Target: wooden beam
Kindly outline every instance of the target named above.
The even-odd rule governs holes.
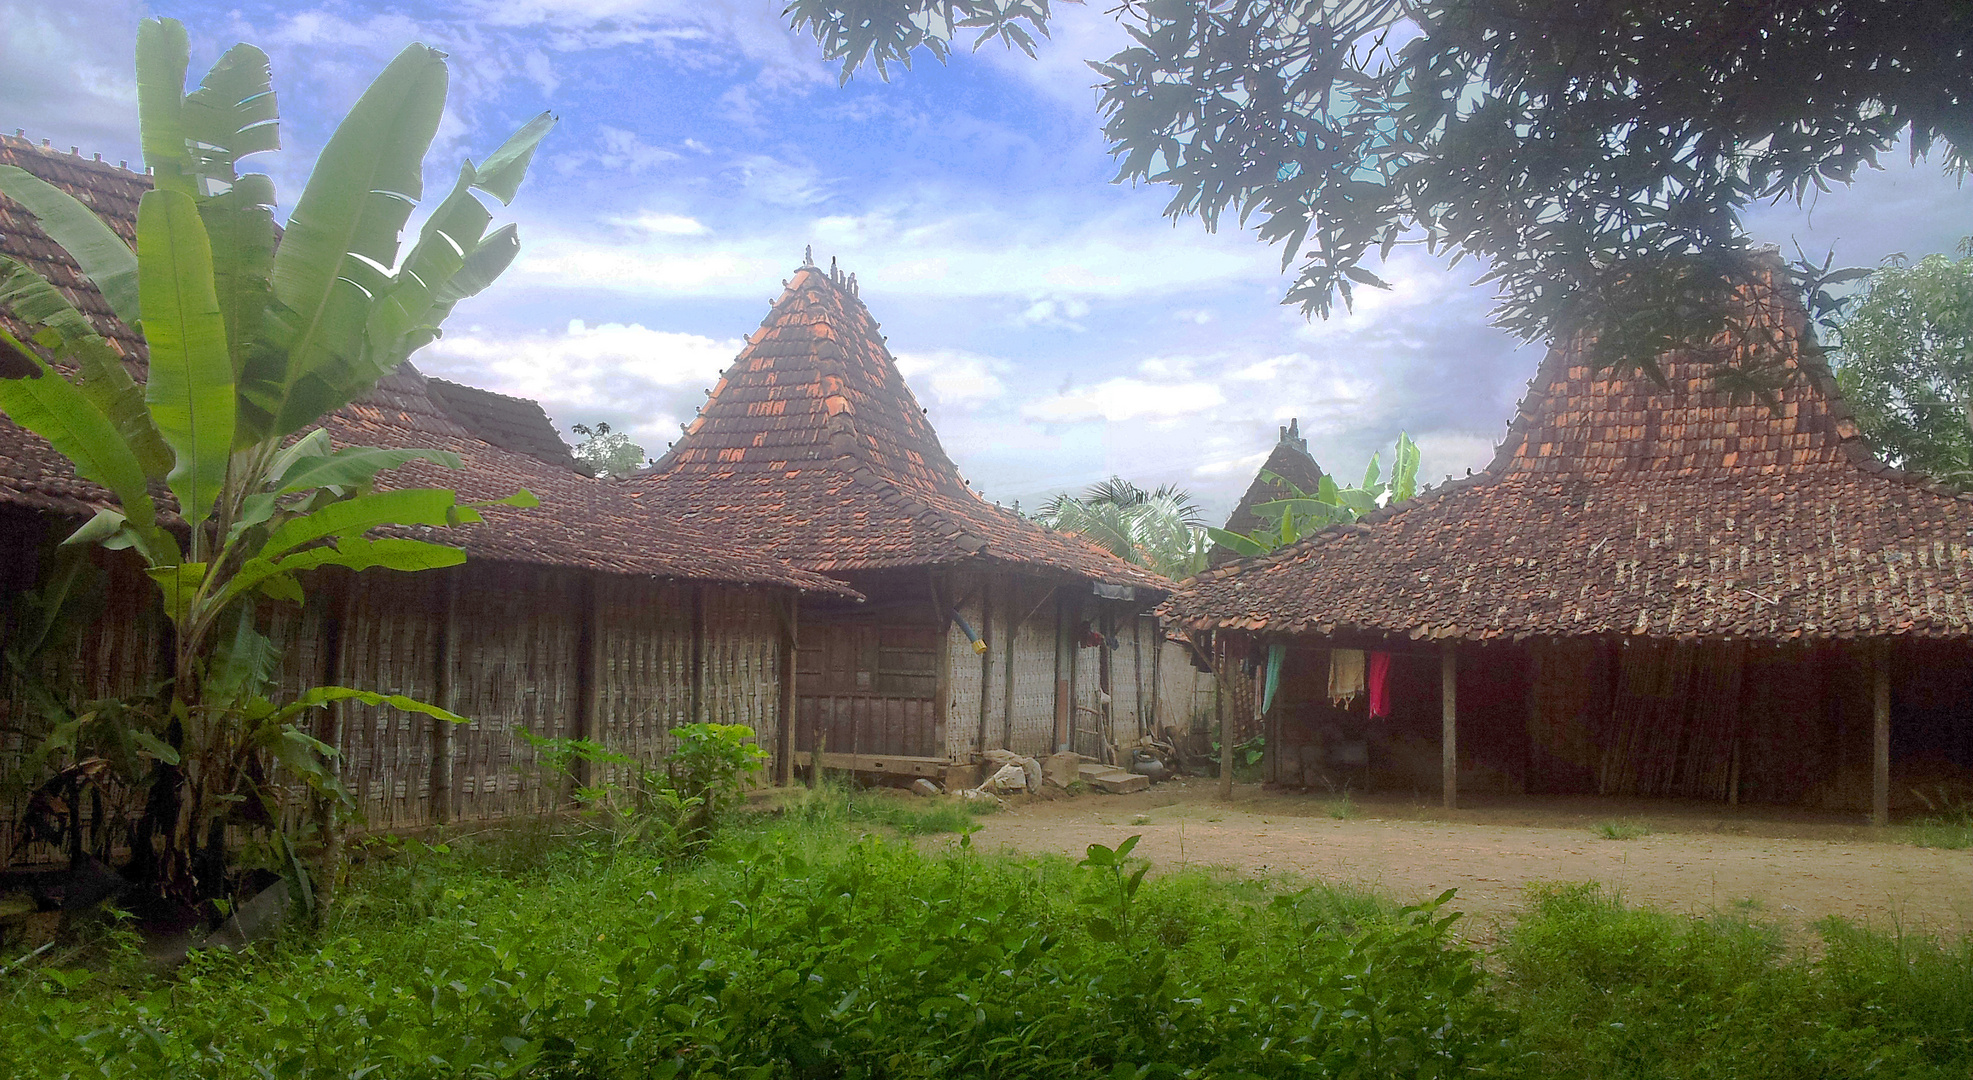
[[[459,623],[457,613],[459,585],[459,575],[457,570],[445,572],[443,611],[436,661],[437,705],[448,711],[458,713],[457,677],[455,660],[458,650]],[[431,805],[438,824],[450,824],[454,819],[455,782],[455,723],[432,719],[433,749]]]
[[[1227,717],[1223,689],[1225,665],[1224,639],[1218,631],[1214,631],[1212,643],[1213,669],[1213,688],[1215,719],[1220,748],[1220,772],[1218,780],[1218,794],[1221,799],[1231,800],[1233,786],[1234,752],[1227,726]]]
[[[1015,643],[1020,627],[1026,621],[1024,616],[1017,620],[1008,620],[1005,632],[1006,648],[1002,658],[1003,686],[1002,747],[1011,750],[1013,738],[1015,673]],[[1007,609],[1009,614],[1017,609],[1021,598],[1018,578],[1010,578],[1006,589]]]
[[[1065,752],[1072,749],[1072,694],[1071,673],[1073,656],[1066,619],[1067,601],[1058,591],[1053,594],[1056,600],[1054,673],[1055,684],[1055,727],[1053,744],[1055,752]]]
[[[990,574],[985,577],[980,592],[981,606],[981,625],[978,629],[980,643],[986,644],[986,649],[978,654],[981,670],[975,752],[982,754],[987,747],[987,725],[990,709],[990,688],[991,684],[993,591],[994,577]]]
[[[1442,726],[1442,798],[1444,809],[1457,809],[1457,779],[1458,761],[1456,737],[1457,657],[1456,645],[1447,641],[1441,652]]]
[[[799,593],[790,589],[787,598],[783,634],[779,694],[779,722],[776,738],[776,778],[779,786],[791,786],[793,781],[795,739],[794,730],[797,719],[797,674]]]
[[[601,638],[602,630],[598,598],[597,574],[585,574],[581,591],[581,624],[578,641],[579,681],[581,695],[572,735],[579,739],[602,741],[598,736],[602,726],[601,707],[603,693],[605,648]],[[594,762],[579,757],[575,762],[575,782],[584,788],[596,782]]]
[[[1890,763],[1890,647],[1888,642],[1879,642],[1873,648],[1872,662],[1873,674],[1873,751],[1872,824],[1879,827],[1889,825]]]
[[[943,758],[894,755],[858,754],[829,752],[825,748],[820,755],[824,769],[940,779],[952,763]],[[796,764],[807,767],[815,755],[809,751],[795,751]]]

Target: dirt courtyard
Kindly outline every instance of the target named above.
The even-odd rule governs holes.
[[[1902,829],[1874,830],[1836,815],[1799,813],[1776,807],[1730,808],[1713,804],[1522,797],[1477,800],[1454,813],[1407,799],[1356,796],[1351,818],[1331,817],[1332,800],[1322,795],[1263,792],[1258,786],[1240,785],[1230,803],[1219,801],[1213,781],[1180,778],[1129,796],[1090,795],[1023,802],[984,818],[974,844],[1079,856],[1092,841],[1113,845],[1131,834],[1143,835],[1136,851],[1160,868],[1211,867],[1246,875],[1292,874],[1329,882],[1367,885],[1408,903],[1457,887],[1455,906],[1468,914],[1467,935],[1486,941],[1494,925],[1517,910],[1530,881],[1595,881],[1617,889],[1629,904],[1688,914],[1752,906],[1764,917],[1798,930],[1833,914],[1885,928],[1899,926],[1958,936],[1973,926],[1973,850],[1924,849],[1899,842]],[[1631,840],[1607,840],[1594,826],[1612,820],[1638,824],[1650,830]]]

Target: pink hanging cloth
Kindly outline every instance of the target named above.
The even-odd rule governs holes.
[[[1370,652],[1367,657],[1366,676],[1369,718],[1375,720],[1389,715],[1390,705],[1388,682],[1391,654],[1384,652]]]

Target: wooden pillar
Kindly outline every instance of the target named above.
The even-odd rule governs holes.
[[[934,699],[933,755],[951,760],[952,756],[947,737],[947,732],[952,710],[952,692],[953,656],[951,648],[952,625],[950,604],[951,590],[949,578],[942,589],[939,578],[928,574],[928,586],[933,602],[934,625],[937,629],[936,644]]]
[[[1057,753],[1072,750],[1072,687],[1071,678],[1074,644],[1070,640],[1070,630],[1067,619],[1067,600],[1058,591],[1055,595],[1056,606],[1055,631],[1055,727],[1054,748]]]
[[[1890,763],[1890,643],[1886,641],[1875,644],[1872,651],[1873,687],[1872,824],[1877,827],[1889,825]]]
[[[572,734],[575,738],[601,742],[605,647],[601,639],[602,633],[597,575],[586,574],[581,592],[581,622],[578,650],[581,695]],[[579,758],[575,763],[575,783],[586,788],[596,783],[594,762]]]
[[[1011,751],[1013,734],[1015,674],[1015,642],[1020,626],[1026,622],[1025,617],[1017,619],[1011,617],[1023,601],[1015,581],[1009,581],[1008,604],[1005,635],[1006,649],[1002,657],[1003,687],[1002,747]]]
[[[450,570],[444,574],[443,620],[440,629],[436,663],[437,705],[450,712],[458,713],[456,662],[459,628],[457,610],[460,585],[458,571]],[[451,824],[455,817],[455,771],[456,723],[434,719],[431,788],[432,813],[439,824]]]
[[[776,736],[775,758],[777,784],[789,787],[793,781],[794,754],[798,704],[797,697],[798,621],[800,594],[791,589],[787,598],[783,631],[779,693],[779,724]]]
[[[983,578],[981,589],[981,625],[978,629],[979,640],[988,647],[979,654],[980,670],[980,683],[977,732],[975,747],[976,756],[983,753],[987,746],[987,728],[990,700],[992,650],[993,576],[988,575]]]
[[[691,660],[690,723],[704,723],[707,718],[705,714],[704,673],[706,654],[706,640],[705,585],[693,585],[691,595]]]
[[[1451,641],[1442,645],[1441,662],[1442,715],[1442,797],[1444,809],[1457,809],[1457,776],[1458,762],[1456,736],[1457,657],[1456,647]]]
[[[1226,666],[1223,639],[1216,629],[1211,640],[1215,721],[1220,748],[1220,769],[1218,781],[1219,798],[1231,800],[1233,787],[1233,775],[1235,756],[1228,729],[1223,687]]]

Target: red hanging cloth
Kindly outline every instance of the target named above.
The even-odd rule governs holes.
[[[1370,652],[1367,657],[1366,676],[1369,718],[1375,720],[1389,715],[1390,705],[1388,682],[1391,654],[1384,652]]]

